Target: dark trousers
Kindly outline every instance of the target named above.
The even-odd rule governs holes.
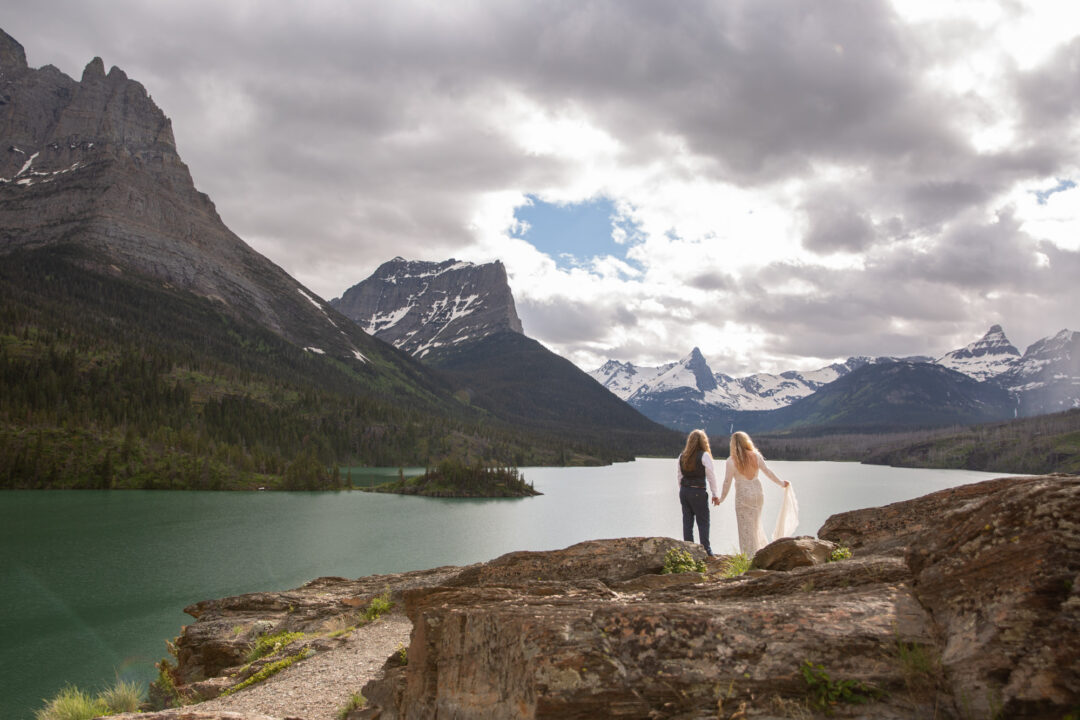
[[[705,488],[694,488],[682,486],[680,490],[680,501],[682,509],[683,529],[683,540],[693,543],[693,526],[696,519],[700,542],[708,555],[713,555],[709,539],[710,523],[708,492]]]

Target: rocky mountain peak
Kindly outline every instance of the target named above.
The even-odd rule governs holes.
[[[688,356],[684,358],[681,364],[688,370],[692,372],[694,376],[697,388],[703,392],[707,392],[717,388],[717,383],[713,373],[703,355],[698,347],[694,347]]]
[[[81,80],[82,83],[89,83],[98,80],[103,80],[106,76],[104,62],[101,57],[96,56],[85,66]]]
[[[939,364],[967,375],[981,381],[998,376],[1007,371],[1014,362],[1020,358],[1020,353],[1007,338],[1001,326],[995,323],[982,338],[962,348],[948,353],[936,361]]]
[[[11,73],[15,73],[26,70],[28,68],[25,51],[22,45],[9,35],[0,29],[0,75]]]
[[[418,357],[423,357],[435,351],[502,331],[523,332],[510,289],[504,265],[498,261],[478,265],[453,259],[440,262],[412,261],[397,257],[384,263],[368,278],[347,290],[341,297],[330,302],[334,307],[357,323],[368,332]]]
[[[26,64],[22,47],[0,30],[0,57],[5,75],[0,98],[0,254],[23,247],[40,248],[62,243],[76,245],[91,255],[100,268],[145,275],[218,302],[230,312],[251,318],[300,346],[357,358],[370,339],[354,328],[355,339],[336,326],[324,307],[281,269],[246,245],[223,224],[208,196],[198,191],[177,151],[170,121],[141,85],[115,66],[106,74],[104,61],[97,56],[86,65],[80,83],[50,66],[8,76],[8,68]]]

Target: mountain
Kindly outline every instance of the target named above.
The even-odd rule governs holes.
[[[339,298],[331,300],[331,305],[353,320],[367,332],[419,358],[439,349],[506,330],[523,333],[508,283],[505,269],[500,261],[477,265],[452,259],[441,263],[404,260],[397,257],[379,267],[373,275],[349,289]]]
[[[1008,371],[1021,356],[1018,350],[1009,341],[1000,325],[993,325],[981,339],[962,348],[948,353],[935,361],[938,364],[963,373],[977,380],[983,381],[997,377]]]
[[[735,427],[750,432],[805,431],[822,432],[857,431],[862,433],[887,432],[904,428],[964,425],[1002,420],[1015,416],[1016,401],[1008,391],[992,383],[979,382],[961,373],[935,364],[898,361],[866,365],[823,387],[816,392],[785,407],[770,411],[733,413]]]
[[[523,334],[504,266],[499,262],[478,265],[452,260],[436,263],[394,259],[380,266],[373,275],[349,289],[331,304],[379,338],[392,343],[440,372],[462,400],[504,422],[554,436],[614,443],[626,452],[676,452],[679,446],[679,435],[650,420],[600,386],[576,366]],[[566,455],[561,462],[577,462],[588,458]]]
[[[1028,347],[1023,355],[1012,363],[998,378],[999,383],[1013,392],[1019,397],[1021,415],[1030,416],[1057,412],[1073,408],[1080,408],[1080,333],[1065,329],[1053,336],[1040,340]]]
[[[253,319],[296,344],[343,358],[361,359],[373,346],[369,339],[328,311],[328,305],[226,228],[209,197],[198,191],[178,154],[170,121],[140,85],[115,66],[106,74],[101,58],[91,60],[78,83],[52,67],[29,69],[22,46],[0,30],[3,113],[0,118],[0,239],[3,250],[47,247],[74,241],[94,253],[83,260],[97,271],[138,273],[218,302],[224,312]]]
[[[817,370],[805,372],[789,371],[778,374],[760,373],[740,378],[713,371],[697,347],[677,362],[655,367],[640,367],[612,360],[588,374],[617,395],[636,407],[660,407],[671,401],[684,401],[714,408],[722,412],[778,409],[809,395],[825,385],[867,364],[894,362],[896,358],[851,357],[842,363],[835,363]],[[923,361],[918,357],[905,359],[909,361]]]
[[[1034,344],[1022,355],[1009,341],[1000,325],[995,325],[977,341],[934,360],[928,357],[855,357],[809,372],[760,373],[740,378],[712,372],[698,348],[679,361],[655,367],[642,367],[610,360],[589,375],[655,421],[684,431],[696,427],[730,428],[736,417],[743,417],[743,412],[780,410],[806,398],[864,366],[899,362],[927,363],[957,371],[974,380],[992,384],[1013,394],[1012,412],[1006,417],[1040,415],[1080,406],[1080,372],[1077,333],[1066,330]]]
[[[502,331],[460,344],[433,359],[432,363],[470,403],[513,425],[561,435],[570,432],[581,438],[606,438],[611,442],[637,452],[676,453],[681,442],[681,435],[657,424],[598,385],[574,364],[521,333]],[[566,456],[560,462],[574,462],[575,458]]]
[[[53,67],[28,68],[22,45],[0,30],[0,487],[324,488],[341,483],[331,466],[421,464],[454,454],[490,463],[554,464],[567,455],[599,462],[632,458],[636,450],[625,438],[561,435],[516,426],[458,398],[445,375],[367,333],[246,244],[224,225],[209,198],[198,191],[177,151],[170,122],[140,84],[95,57],[77,82]]]

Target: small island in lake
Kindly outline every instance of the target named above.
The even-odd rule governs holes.
[[[430,468],[422,475],[410,478],[401,477],[397,480],[370,488],[371,492],[391,493],[435,497],[482,498],[528,497],[542,494],[526,481],[516,468],[504,467],[485,467],[478,465],[469,465],[459,459],[442,460],[435,468]]]

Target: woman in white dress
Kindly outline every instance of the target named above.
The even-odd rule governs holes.
[[[725,477],[720,502],[727,498],[733,478],[735,482],[735,506],[740,548],[740,552],[751,558],[760,549],[769,543],[762,524],[762,511],[764,499],[762,485],[758,478],[759,470],[779,486],[789,489],[790,483],[780,479],[767,465],[763,456],[756,448],[751,439],[745,432],[740,431],[733,434],[730,441],[730,454],[726,462]],[[794,496],[789,490],[785,497],[785,507],[781,512],[782,519],[787,511],[790,516],[791,510],[787,508],[788,498],[794,503]],[[778,534],[788,535],[795,528],[787,529],[788,522],[784,522],[785,527],[778,526]]]

